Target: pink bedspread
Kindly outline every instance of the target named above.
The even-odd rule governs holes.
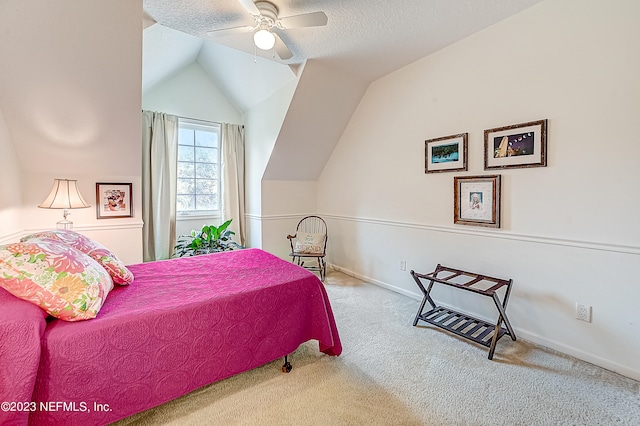
[[[47,313],[33,304],[21,300],[0,287],[0,405],[0,425],[14,425],[27,424],[29,411],[18,410],[18,403],[30,403],[40,359],[41,349],[40,341],[45,329]],[[7,403],[15,405],[7,407]]]
[[[29,424],[40,425],[54,424],[77,425],[106,424],[161,404],[205,385],[264,364],[291,353],[302,343],[311,339],[319,340],[319,350],[331,355],[340,355],[341,346],[332,311],[322,283],[310,272],[258,249],[236,251],[134,265],[130,267],[136,279],[130,286],[116,288],[109,295],[96,319],[71,323],[58,320],[48,321],[46,329],[38,331],[44,320],[36,315],[18,342],[28,347],[24,361],[13,359],[21,367],[12,369],[0,382],[0,395],[11,400],[36,402],[36,409],[29,413]],[[42,332],[42,350],[32,398],[21,388],[32,384],[33,360],[39,350],[32,335]],[[7,382],[22,386],[14,395],[6,396]],[[0,349],[0,368],[4,377],[8,357]],[[19,425],[21,418],[0,411],[0,421],[12,419]],[[0,320],[0,337],[5,328]]]

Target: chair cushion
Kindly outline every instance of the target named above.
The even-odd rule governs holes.
[[[296,242],[294,248],[294,252],[298,253],[311,254],[323,254],[324,248],[325,234],[315,233],[310,233],[298,232],[296,236]]]

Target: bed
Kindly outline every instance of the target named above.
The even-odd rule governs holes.
[[[0,424],[34,424],[94,425],[110,423],[169,401],[200,387],[265,364],[294,352],[302,342],[318,340],[320,351],[335,357],[341,353],[341,343],[324,285],[311,272],[258,249],[247,249],[199,256],[138,264],[127,267],[136,278],[130,285],[113,287],[96,317],[85,321],[68,322],[49,316],[34,304],[18,299],[0,287],[0,401],[6,401],[0,412]]]

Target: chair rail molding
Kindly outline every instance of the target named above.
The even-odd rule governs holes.
[[[99,225],[75,225],[73,230],[78,232],[87,231],[107,231],[116,230],[139,229],[143,227],[143,221],[138,221],[136,222],[132,222],[117,224],[119,223]],[[14,242],[24,236],[27,235],[52,229],[51,227],[47,228],[27,228],[16,231],[10,234],[0,235],[0,244],[5,244]]]
[[[274,215],[269,215],[249,214],[245,214],[245,218],[252,220],[270,221],[285,220],[293,220],[291,219],[299,220],[304,217],[311,215],[315,215],[315,213],[296,213],[298,214]]]
[[[640,255],[640,246],[621,245],[583,240],[575,240],[514,233],[501,230],[467,229],[449,226],[431,225],[409,222],[339,215],[324,213],[300,213],[296,214],[267,215],[251,214],[245,214],[246,219],[264,221],[297,220],[310,214],[316,214],[326,219],[384,226],[424,230],[437,232],[468,235],[500,239],[521,241],[540,244],[554,245],[635,255]]]
[[[507,232],[499,230],[467,229],[455,227],[434,225],[430,225],[408,222],[378,219],[347,216],[324,213],[318,214],[327,219],[385,226],[424,230],[436,232],[460,234],[500,239],[522,241],[540,244],[556,245],[586,249],[620,253],[636,255],[640,255],[640,246],[631,246],[597,242],[582,240],[574,240],[550,237],[521,234]]]

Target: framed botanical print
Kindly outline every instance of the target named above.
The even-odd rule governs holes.
[[[485,176],[454,177],[454,223],[468,225],[498,228],[500,227],[500,207],[501,175],[488,175]]]

